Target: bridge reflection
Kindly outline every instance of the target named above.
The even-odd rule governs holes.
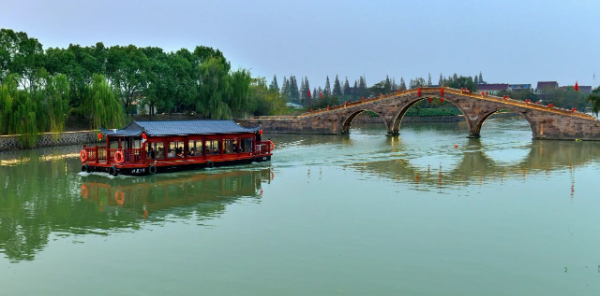
[[[140,178],[121,178],[109,179],[105,176],[95,175],[83,176],[73,173],[78,171],[79,162],[77,158],[53,157],[39,157],[40,151],[31,150],[19,153],[19,157],[11,160],[9,165],[0,166],[0,252],[13,262],[34,259],[36,254],[47,246],[50,240],[60,237],[86,234],[107,235],[114,232],[134,230],[142,227],[144,223],[162,223],[176,219],[203,221],[221,215],[228,205],[246,199],[259,201],[262,194],[262,184],[271,181],[272,171],[268,168],[238,168],[234,171],[220,170],[212,172],[191,172],[151,176]]]
[[[523,158],[506,162],[499,158],[500,154],[490,155],[484,144],[478,139],[469,139],[467,146],[462,148],[463,152],[456,162],[445,166],[439,162],[432,162],[427,165],[420,164],[414,159],[399,157],[387,160],[348,164],[344,167],[366,173],[414,184],[420,184],[421,188],[462,185],[513,178],[527,178],[528,174],[545,173],[556,170],[575,169],[596,160],[597,155],[600,155],[600,144],[592,142],[558,141],[535,141],[523,148]],[[509,151],[506,155],[515,154],[515,151]],[[392,137],[389,141],[395,141]],[[401,151],[402,147],[396,150]]]

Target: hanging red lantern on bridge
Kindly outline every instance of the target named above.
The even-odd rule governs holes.
[[[444,87],[441,87],[440,92],[440,96],[444,96]]]
[[[577,111],[577,110],[578,109],[574,108],[570,111],[573,113]]]
[[[309,89],[308,92],[308,98],[311,98],[311,93]]]
[[[548,108],[553,108],[554,106],[551,102],[549,105],[548,103]]]
[[[323,93],[321,91],[320,95],[320,99],[324,98],[323,97]]]
[[[430,103],[432,103],[432,99],[430,96],[428,99],[429,104]]]
[[[314,112],[313,111],[312,107],[310,110],[310,113]]]
[[[579,89],[578,83],[577,80],[574,87],[575,91],[578,91]]]
[[[103,133],[98,133],[98,140],[102,140],[102,136],[103,138],[102,134]]]
[[[485,95],[485,94],[482,90],[481,95],[483,98]]]
[[[443,103],[444,102],[444,98],[440,98],[440,102]]]
[[[422,96],[421,95],[421,89],[419,86],[417,92],[418,97]]]

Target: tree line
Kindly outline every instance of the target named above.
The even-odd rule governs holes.
[[[253,77],[247,69],[232,69],[230,63],[220,50],[198,45],[193,51],[185,48],[172,52],[165,51],[159,47],[113,46],[107,47],[101,41],[92,46],[70,45],[66,48],[44,48],[36,38],[29,37],[25,32],[18,32],[8,29],[0,29],[0,134],[32,134],[45,131],[62,132],[67,115],[88,119],[91,128],[105,127],[112,128],[122,125],[126,114],[135,114],[141,105],[147,105],[151,116],[157,113],[172,112],[196,114],[206,118],[219,119],[246,116],[252,114],[267,115],[285,112],[285,102],[281,94],[270,91],[264,78]]]
[[[457,88],[467,88],[473,91],[477,90],[478,81],[485,82],[480,71],[479,75],[472,77],[464,76],[460,76],[456,74],[446,77],[441,74],[437,85],[432,83],[431,75],[429,75],[427,80],[421,77],[410,79],[408,85],[402,76],[398,82],[394,78],[390,78],[389,75],[383,80],[374,84],[371,87],[367,86],[366,78],[362,76],[350,83],[347,77],[341,82],[338,75],[335,76],[332,87],[329,76],[326,76],[324,87],[315,87],[311,88],[308,77],[302,77],[299,84],[295,75],[290,75],[288,78],[284,76],[281,88],[275,75],[268,88],[274,92],[279,92],[283,98],[288,101],[302,106],[307,109],[318,108],[339,104],[345,101],[350,102],[359,100],[363,98],[367,98],[409,89],[415,89],[419,87],[424,87],[443,86]]]

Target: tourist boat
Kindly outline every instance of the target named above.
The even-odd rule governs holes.
[[[215,166],[248,163],[255,161],[270,161],[274,147],[270,140],[262,141],[262,131],[259,127],[253,128],[243,127],[230,120],[188,120],[186,121],[134,121],[123,129],[117,130],[100,129],[99,140],[105,137],[106,143],[104,147],[97,146],[90,147],[85,145],[80,154],[82,166],[81,170],[85,172],[106,172],[114,176],[120,173],[134,175],[155,174],[159,172],[203,168],[211,168]]]

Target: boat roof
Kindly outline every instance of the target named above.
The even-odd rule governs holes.
[[[259,130],[260,126],[252,128],[243,127],[231,120],[185,120],[181,121],[134,121],[121,130],[109,130],[101,128],[100,131],[107,136],[122,137],[131,137],[140,136],[143,132],[148,136],[158,137],[163,136],[176,136],[199,135],[231,134],[248,133],[253,133]]]

